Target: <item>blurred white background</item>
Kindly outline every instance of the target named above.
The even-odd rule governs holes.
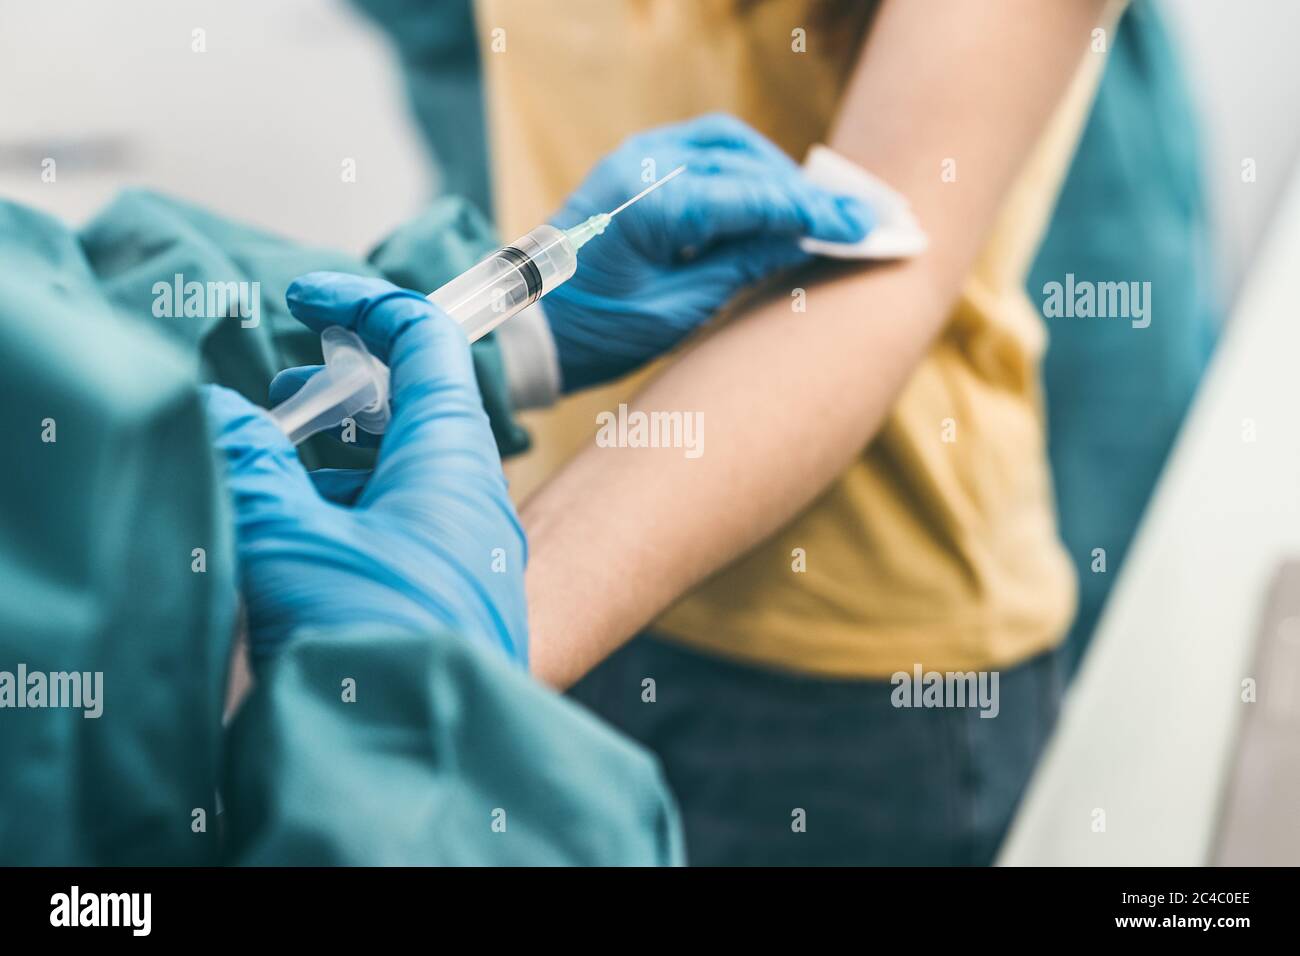
[[[1272,214],[1300,157],[1300,5],[1296,0],[1162,0],[1162,7],[1180,45],[1184,69],[1201,112],[1205,172],[1216,226],[1220,267],[1226,292],[1234,293],[1248,268]],[[1256,159],[1258,180],[1253,185],[1241,182],[1242,159]]]
[[[0,196],[37,206],[76,223],[84,219],[126,184],[147,185],[304,240],[360,253],[429,198],[435,177],[408,119],[401,79],[387,43],[343,0],[136,0],[108,3],[99,0],[0,0]],[[1207,179],[1211,191],[1225,288],[1235,290],[1297,159],[1300,142],[1300,3],[1295,0],[1164,0],[1203,116]],[[59,159],[57,184],[40,182],[40,160],[52,154]],[[357,160],[358,182],[343,184],[340,165],[347,156]],[[1256,159],[1258,182],[1242,184],[1241,160]],[[191,52],[193,29],[206,29],[207,53]]]
[[[343,0],[48,0],[40,3],[0,0],[0,196],[26,203],[79,223],[126,185],[140,185],[191,199],[209,208],[304,241],[361,253],[428,199],[432,184],[425,151],[407,116],[406,93],[386,39]],[[41,183],[40,163],[45,155],[57,158],[57,183]],[[349,157],[357,161],[357,182],[342,182],[342,162]],[[192,30],[206,29],[206,53],[191,52]]]

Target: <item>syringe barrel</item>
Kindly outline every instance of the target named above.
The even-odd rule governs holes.
[[[428,299],[461,325],[470,342],[474,342],[573,275],[577,264],[576,251],[562,230],[544,223],[508,245],[497,250],[476,265],[428,295]]]

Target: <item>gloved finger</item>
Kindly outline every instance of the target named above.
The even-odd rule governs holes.
[[[753,157],[708,148],[687,152],[687,171],[671,184],[645,198],[639,207],[632,207],[609,228],[624,231],[636,249],[653,259],[666,262],[684,251],[699,252],[716,243],[740,238],[759,237],[807,236],[837,242],[859,242],[870,230],[872,211],[857,199],[836,195],[807,181],[799,172],[775,176],[770,164]]]
[[[834,195],[807,182],[798,166],[786,153],[755,129],[733,115],[715,111],[683,123],[674,124],[651,131],[641,143],[634,137],[626,146],[626,152],[636,153],[639,147],[649,155],[660,154],[666,169],[681,164],[672,156],[686,146],[688,164],[693,168],[704,159],[711,159],[720,165],[734,160],[750,160],[751,171],[768,181],[774,177],[789,182],[796,197],[807,209],[809,216],[804,225],[805,233],[826,241],[857,242],[864,238],[875,221],[870,208],[854,197]],[[647,157],[637,159],[638,167]]]
[[[268,398],[272,407],[291,397],[315,374],[324,366],[301,366],[284,369],[274,377],[268,389]],[[372,434],[355,425],[345,435],[343,425],[328,429],[324,432],[330,435],[341,443],[370,448],[377,447],[380,443],[382,436]]]
[[[662,280],[661,292],[670,300],[680,290],[696,288],[728,289],[737,294],[746,286],[807,262],[813,258],[790,239],[757,238],[737,241],[676,269]],[[699,326],[708,322],[725,303],[723,299],[711,310],[665,310],[651,316],[633,313],[620,320],[618,335],[601,337],[598,349],[598,362],[616,376],[644,364],[647,355],[658,355],[677,344]]]
[[[677,269],[669,281],[676,287],[689,289],[700,287],[729,288],[738,292],[744,287],[803,264],[814,258],[789,239],[755,238],[732,243]],[[673,345],[715,314],[684,311],[660,314],[651,323],[630,318],[620,328],[620,335],[603,341],[600,348],[609,361],[630,370],[643,362],[645,354],[659,354],[665,347],[665,329],[672,329],[674,333],[666,344]]]
[[[722,112],[712,112],[686,121],[663,125],[629,137],[618,149],[632,155],[639,151],[651,152],[673,146],[716,147],[749,154],[769,161],[781,172],[797,171],[798,166],[785,152],[756,130],[735,116]]]
[[[350,506],[356,502],[372,475],[371,469],[337,469],[324,468],[311,471],[309,475],[317,490],[324,499],[339,505]]]
[[[419,293],[396,286],[386,280],[337,272],[317,271],[296,278],[286,291],[286,302],[292,314],[305,325],[318,332],[334,324],[354,330],[372,353],[391,368],[394,348],[402,332],[438,310]]]
[[[698,231],[700,243],[740,237],[807,236],[834,242],[858,242],[866,236],[875,220],[870,209],[857,198],[837,195],[806,180],[800,172],[775,176],[769,163],[746,156],[729,156],[708,166],[708,150],[697,168],[693,154],[681,189],[664,196],[664,203],[679,206],[684,229]]]
[[[312,365],[287,368],[277,373],[270,383],[268,390],[268,399],[272,407],[279,404],[292,396],[314,375],[324,367],[320,365]]]
[[[681,125],[686,143],[699,147],[716,146],[747,152],[773,163],[779,170],[797,172],[798,166],[792,158],[761,133],[733,115],[721,111],[702,115]]]
[[[719,246],[695,262],[682,268],[682,281],[704,283],[735,283],[733,278],[738,271],[743,276],[745,285],[759,282],[779,273],[811,261],[814,257],[800,248],[798,243],[787,238],[757,237]]]
[[[206,416],[213,441],[225,464],[227,482],[234,499],[237,528],[273,512],[295,512],[303,506],[319,500],[294,447],[265,411],[232,390],[218,386],[204,386],[203,391]]]
[[[374,475],[358,503],[365,508],[385,502],[435,511],[447,500],[447,486],[458,488],[463,496],[473,498],[472,489],[486,483],[497,493],[504,485],[499,459],[477,384],[467,340],[459,326],[422,296],[380,280],[337,273],[313,273],[295,280],[286,296],[291,312],[311,328],[341,325],[355,330],[374,354],[387,363],[391,374],[392,419],[382,442]]]

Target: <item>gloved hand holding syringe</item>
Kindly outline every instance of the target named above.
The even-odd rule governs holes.
[[[572,277],[577,269],[577,251],[605,230],[614,217],[686,170],[682,164],[608,213],[596,213],[572,228],[562,230],[545,222],[507,246],[502,247],[426,297],[460,325],[471,344]],[[295,445],[350,418],[367,433],[383,434],[389,421],[389,370],[369,353],[356,333],[334,325],[322,333],[323,368],[313,376],[297,392],[270,411],[271,417]]]

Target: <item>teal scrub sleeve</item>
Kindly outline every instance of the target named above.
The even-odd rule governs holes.
[[[310,271],[331,270],[385,278],[406,288],[430,291],[476,262],[496,244],[489,224],[470,204],[454,196],[439,199],[380,243],[364,261],[336,251],[303,245],[220,216],[193,204],[145,190],[134,189],[123,192],[78,233],[79,256],[89,268],[89,278],[119,313],[169,338],[197,362],[201,379],[235,389],[251,401],[266,406],[270,380],[284,368],[321,363],[319,338],[290,316],[284,296],[294,278]],[[475,368],[503,457],[527,449],[529,436],[515,421],[498,347],[489,338],[475,344]],[[188,283],[246,283],[256,308],[225,316],[185,315]],[[373,449],[343,444],[323,434],[299,447],[307,467],[365,468],[373,465]]]
[[[255,865],[667,865],[684,861],[677,813],[655,759],[576,705],[547,690],[491,652],[452,635],[366,632],[303,634],[260,670],[257,683],[232,724],[222,780],[228,862]]]
[[[531,446],[531,437],[515,418],[509,394],[509,384],[506,376],[501,349],[496,339],[491,334],[473,345],[471,351],[476,376],[495,441],[503,459],[526,452]]]
[[[223,689],[236,609],[230,523],[194,380],[193,359],[172,341],[111,308],[73,233],[48,216],[0,201],[0,386],[6,455],[0,481],[0,671],[79,673],[97,700],[72,708],[0,709],[0,862],[17,865],[200,864],[218,860],[215,792]]]
[[[437,168],[443,193],[462,196],[482,212],[491,210],[491,189],[484,100],[482,89],[479,45],[474,19],[473,0],[354,0],[354,5],[372,18],[394,44],[407,86],[409,102],[417,126]]]

